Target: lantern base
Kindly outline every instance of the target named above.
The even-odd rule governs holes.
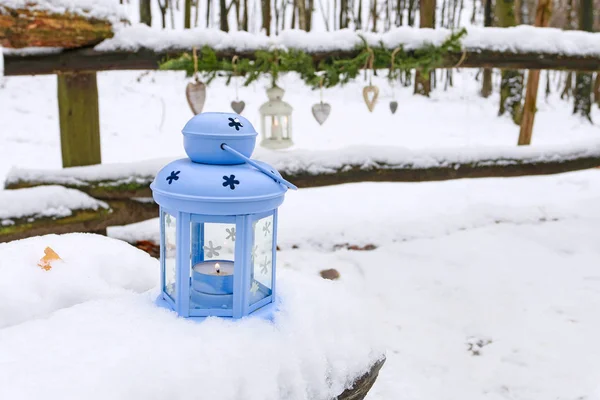
[[[273,139],[263,139],[260,143],[261,146],[270,149],[282,149],[291,147],[295,143],[290,139],[281,139],[277,140]]]
[[[242,317],[242,318],[249,317],[255,317],[263,319],[270,321],[273,321],[274,314],[278,307],[278,302],[277,297],[273,302],[269,303],[262,307],[254,311],[248,315]],[[157,298],[155,301],[155,304],[160,307],[173,311],[177,313],[177,310],[173,308],[172,304],[166,301],[161,294]],[[204,321],[207,318],[211,317],[215,317],[227,319],[241,319],[239,318],[234,318],[230,316],[220,316],[216,315],[204,316],[199,317],[197,316],[184,317],[180,315],[178,316],[190,320],[198,322]],[[216,313],[218,313],[219,309],[215,309]]]

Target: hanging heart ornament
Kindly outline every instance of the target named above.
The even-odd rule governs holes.
[[[398,102],[394,100],[389,103],[389,106],[392,113],[394,115],[397,110],[398,106]]]
[[[312,106],[312,113],[317,122],[321,125],[326,121],[330,113],[331,109],[331,108],[330,104],[321,102],[316,104]]]
[[[206,97],[206,86],[202,81],[196,80],[195,82],[191,82],[187,84],[186,89],[186,97],[189,105],[194,114],[196,115],[201,113],[205,103]]]
[[[241,114],[243,111],[245,107],[245,102],[243,101],[232,101],[231,103],[231,107],[237,114]]]
[[[374,108],[379,95],[379,90],[378,86],[370,85],[363,88],[363,97],[366,104],[370,112],[372,112]],[[372,98],[369,97],[372,96]]]

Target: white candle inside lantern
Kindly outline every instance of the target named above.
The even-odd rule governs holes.
[[[275,139],[281,139],[282,137],[282,128],[279,122],[279,118],[277,117],[272,117],[272,128],[271,126],[272,133],[272,137]]]
[[[193,280],[192,284],[195,289],[201,292],[213,294],[229,294],[233,293],[233,283],[234,263],[230,261],[220,261],[216,262],[210,261],[205,261],[195,265],[192,272]]]

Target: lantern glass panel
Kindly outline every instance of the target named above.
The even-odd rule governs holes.
[[[272,214],[255,222],[253,232],[252,260],[250,296],[250,305],[251,305],[271,295],[272,294],[273,272],[273,267],[274,219]]]
[[[273,115],[266,115],[265,127],[266,131],[265,133],[265,137],[272,140],[281,140],[290,138],[289,131],[289,117],[284,115],[285,116]]]
[[[174,302],[176,295],[176,258],[177,254],[176,229],[177,222],[175,217],[166,212],[163,211],[161,221],[163,227],[164,237],[164,243],[163,247],[164,251],[161,262],[163,263],[162,268],[164,272],[163,280],[164,284],[163,290]]]
[[[235,239],[236,233],[235,224],[191,222],[191,266],[190,309],[231,309],[233,302],[233,279],[235,252]]]

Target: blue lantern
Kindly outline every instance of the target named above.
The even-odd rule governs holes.
[[[249,121],[237,114],[225,113],[202,113],[192,118],[183,129],[184,147],[189,158],[173,161],[160,170],[151,186],[154,199],[160,207],[160,227],[161,293],[156,303],[175,311],[182,317],[197,318],[212,316],[239,318],[253,313],[269,317],[276,295],[275,267],[276,263],[277,208],[282,204],[286,190],[297,188],[282,178],[276,170],[268,164],[249,159],[254,149],[257,133]]]

